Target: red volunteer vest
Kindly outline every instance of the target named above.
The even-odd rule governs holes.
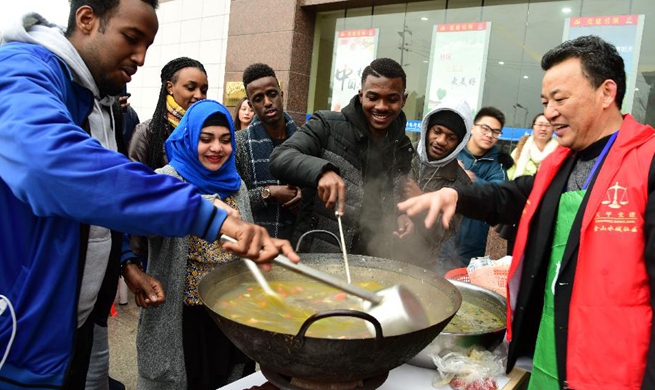
[[[620,131],[601,168],[591,191],[581,226],[578,258],[570,307],[566,377],[569,386],[574,389],[640,389],[645,370],[646,357],[650,341],[651,320],[650,291],[644,256],[645,241],[644,216],[648,194],[648,174],[655,150],[655,130],[649,126],[640,124],[629,115],[625,115]],[[511,320],[521,276],[523,255],[530,233],[528,229],[545,192],[562,164],[571,151],[559,146],[541,165],[519,225],[508,282],[508,324]],[[512,327],[508,326],[508,340],[512,338]]]

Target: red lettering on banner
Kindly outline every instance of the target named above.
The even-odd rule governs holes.
[[[466,31],[483,30],[487,29],[487,22],[471,22],[469,23],[459,23],[443,24],[437,25],[436,30],[438,32],[459,32]]]
[[[603,25],[607,26],[614,25],[633,25],[638,23],[638,19],[639,15],[607,15],[605,16],[600,16],[578,17],[570,18],[569,26],[574,27],[580,27],[599,26]]]
[[[376,34],[376,30],[374,29],[361,29],[359,30],[349,30],[339,31],[338,33],[338,37],[341,38],[354,37],[375,36]]]

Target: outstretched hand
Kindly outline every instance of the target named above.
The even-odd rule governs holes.
[[[220,232],[235,239],[238,242],[226,242],[222,244],[223,248],[239,256],[248,258],[258,263],[261,268],[266,271],[271,269],[270,261],[281,252],[291,260],[295,262],[301,261],[293,249],[291,245],[287,240],[273,239],[263,227],[256,225],[228,216],[223,224]]]
[[[411,217],[415,216],[427,210],[429,211],[425,219],[425,224],[426,228],[432,227],[440,213],[442,213],[442,223],[447,229],[451,220],[455,213],[458,198],[458,194],[456,190],[452,188],[443,188],[438,191],[427,193],[423,195],[411,198],[398,204],[399,210],[405,212]]]

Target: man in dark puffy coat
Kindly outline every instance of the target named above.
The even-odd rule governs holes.
[[[402,187],[410,170],[413,148],[409,139],[405,134],[406,118],[402,110],[407,98],[405,72],[396,61],[386,58],[373,61],[362,73],[362,86],[359,92],[341,112],[317,111],[302,128],[271,154],[270,170],[278,179],[303,188],[302,203],[293,239],[297,241],[301,234],[314,229],[321,229],[339,233],[335,211],[341,212],[346,244],[349,253],[386,257],[394,257],[392,250],[395,236],[402,239],[412,234],[414,229],[413,222],[404,214],[398,214],[393,203],[400,198]],[[303,240],[302,251],[321,252],[337,252],[339,248],[334,240],[325,235],[315,235]]]

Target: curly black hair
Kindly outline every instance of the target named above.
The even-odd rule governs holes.
[[[490,106],[482,107],[476,114],[474,119],[474,123],[478,121],[481,117],[490,117],[494,118],[500,122],[502,128],[505,124],[505,115],[498,108]]]
[[[116,11],[121,0],[69,0],[70,8],[67,29],[65,35],[69,38],[75,30],[76,26],[76,13],[79,8],[83,6],[90,6],[93,10],[96,16],[100,18],[99,32],[104,33],[107,23]],[[150,5],[155,9],[157,9],[159,4],[159,0],[141,0]]]
[[[175,83],[179,76],[179,71],[184,68],[193,67],[197,68],[207,75],[204,65],[196,60],[186,57],[179,57],[168,62],[162,69],[160,78],[161,80],[161,87],[157,105],[150,123],[148,127],[146,135],[149,147],[148,160],[144,162],[153,170],[162,167],[164,163],[164,143],[173,130],[167,119],[166,97],[168,93],[166,86],[167,82]]]
[[[623,59],[619,54],[615,46],[594,35],[588,35],[564,42],[549,51],[542,57],[541,64],[542,70],[547,71],[552,67],[571,58],[577,58],[581,60],[582,73],[589,81],[592,86],[596,89],[602,85],[606,80],[613,80],[617,85],[617,90],[615,102],[620,110],[626,90],[626,77]]]
[[[380,58],[373,61],[366,67],[362,73],[361,83],[364,85],[366,79],[369,75],[373,75],[375,77],[383,77],[391,79],[394,78],[401,78],[403,83],[403,91],[406,87],[406,74],[401,65],[393,59],[387,58]]]
[[[247,88],[248,84],[255,80],[266,77],[274,77],[277,82],[277,77],[273,69],[269,65],[261,63],[256,63],[248,66],[244,71],[242,78],[243,84],[247,95]]]

